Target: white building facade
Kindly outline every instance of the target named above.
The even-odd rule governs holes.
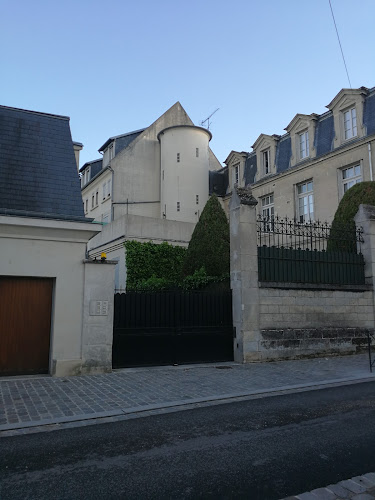
[[[94,238],[88,243],[89,256],[96,257],[103,251],[107,253],[108,258],[119,261],[116,271],[116,289],[124,289],[126,285],[125,259],[124,242],[128,239],[159,242],[166,241],[172,244],[187,246],[196,223],[209,197],[209,172],[221,169],[221,165],[208,146],[212,136],[208,130],[195,126],[178,101],[149,127],[108,139],[98,151],[104,155],[101,159],[86,163],[80,170],[82,194],[85,215],[104,225],[100,238]]]

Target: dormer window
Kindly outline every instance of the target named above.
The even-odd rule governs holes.
[[[238,163],[233,166],[233,186],[237,185],[239,184],[240,172],[240,164]]]
[[[270,151],[268,148],[267,150],[262,152],[262,159],[263,175],[268,175],[270,172]]]
[[[308,131],[305,131],[299,134],[299,156],[301,160],[308,157],[309,155],[309,140]]]
[[[84,175],[84,183],[85,185],[89,182],[90,178],[90,167],[89,167],[85,170]]]
[[[114,157],[114,153],[113,142],[109,147],[109,161]]]
[[[344,112],[343,113],[344,135],[344,139],[347,140],[357,136],[357,127],[356,108],[354,107]]]
[[[362,87],[357,89],[342,89],[327,106],[332,112],[334,121],[334,127],[335,135],[333,145],[333,149],[334,149],[344,144],[348,141],[356,137],[361,138],[365,136],[366,130],[363,119],[364,115],[364,103],[369,91],[366,87]]]

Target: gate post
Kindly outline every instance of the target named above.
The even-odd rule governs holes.
[[[234,341],[234,360],[241,363],[260,360],[259,345],[260,336],[259,325],[259,299],[258,276],[257,235],[256,210],[257,200],[252,196],[250,188],[240,188],[236,187],[232,192],[230,203],[230,261],[231,283],[233,302],[233,322],[236,333]]]
[[[92,374],[108,372],[112,371],[113,318],[114,298],[114,274],[116,261],[103,261],[84,260],[84,267],[83,321],[82,330],[82,364],[80,374]]]

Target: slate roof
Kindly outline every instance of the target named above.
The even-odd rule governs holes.
[[[75,158],[68,117],[36,112],[4,106],[0,106],[0,214],[59,219],[77,221],[89,221],[84,216],[80,185]]]
[[[110,137],[101,147],[98,151],[101,152],[105,150],[110,143],[114,140],[116,140],[116,147],[115,154],[116,154],[121,150],[128,146],[137,136],[145,130],[145,128],[126,133],[121,135]]]
[[[334,129],[334,119],[332,113],[326,118],[318,121],[316,126],[315,133],[315,138],[316,156],[320,156],[332,151],[333,147],[333,142],[335,134]]]
[[[333,151],[335,134],[334,125],[334,120],[332,111],[327,111],[318,117],[314,138],[314,145],[316,149],[316,158]],[[275,161],[276,167],[276,175],[290,169],[290,160],[292,155],[290,134],[286,133],[278,140],[276,148],[276,157]],[[366,134],[369,135],[375,134],[375,87],[369,90],[364,102],[364,106],[363,121],[366,128]],[[254,183],[257,170],[257,164],[256,153],[254,152],[247,153],[247,157],[245,162],[244,177],[245,185],[249,185]],[[225,192],[229,184],[220,187],[221,191]],[[346,147],[346,144],[338,146],[337,150]],[[363,140],[360,138],[354,138],[353,142]],[[309,163],[309,159],[297,164]]]
[[[290,160],[292,154],[291,149],[291,139],[288,135],[278,142],[276,150],[276,169],[277,173],[283,172],[289,168]]]
[[[367,128],[367,134],[370,135],[375,133],[375,90],[371,95],[367,96],[367,97],[364,103],[364,116],[363,120]]]
[[[102,163],[103,163],[102,159],[98,159],[98,160],[91,162],[91,171],[90,169],[91,174],[90,177],[92,178],[98,174],[101,171],[102,167]]]
[[[91,172],[95,171],[95,176],[102,168],[102,158],[99,159],[87,162],[79,169],[79,172],[81,172],[87,168],[89,166],[91,166]]]
[[[245,161],[244,176],[245,185],[248,185],[253,183],[254,182],[257,169],[257,158],[255,153],[250,153],[252,154],[249,154]]]
[[[215,194],[222,197],[225,196],[227,190],[228,184],[228,169],[229,168],[225,167],[221,170],[209,171],[209,195]]]

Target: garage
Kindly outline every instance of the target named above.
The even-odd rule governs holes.
[[[0,280],[0,375],[20,375],[49,373],[49,359],[53,284],[55,280],[48,278],[3,277]]]

